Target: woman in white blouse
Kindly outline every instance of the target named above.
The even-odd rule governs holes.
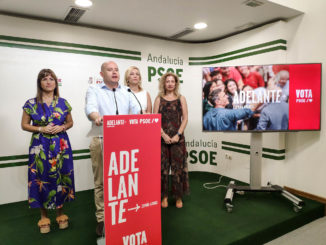
[[[147,91],[142,88],[141,75],[139,70],[140,69],[134,66],[131,66],[126,70],[124,80],[124,84],[130,88],[131,90],[135,95],[139,101],[141,105],[142,109],[144,113],[152,113],[152,104],[150,95]]]

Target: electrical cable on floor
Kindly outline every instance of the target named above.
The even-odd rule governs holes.
[[[223,177],[223,175],[221,175],[218,180],[217,182],[213,182],[205,183],[203,185],[204,188],[208,189],[223,188],[221,187],[226,188],[228,187],[225,185],[218,185],[221,181]],[[208,185],[214,185],[216,186],[211,186],[211,187]]]

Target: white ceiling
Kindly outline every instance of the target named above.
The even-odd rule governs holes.
[[[257,7],[249,7],[243,3],[249,0],[93,0],[93,6],[86,11],[76,24],[79,25],[95,27],[138,34],[167,39],[173,35],[187,28],[193,28],[193,25],[198,22],[206,22],[209,26],[203,30],[197,30],[176,40],[178,41],[195,42],[205,42],[213,40],[217,40],[227,36],[281,19],[286,20],[303,13],[296,10],[279,5],[267,0],[257,0],[264,4]],[[0,0],[0,14],[28,17],[47,20],[64,23],[64,19],[70,7],[72,6],[76,7],[73,0]],[[251,22],[251,26],[244,26]],[[238,28],[244,25],[242,29]]]

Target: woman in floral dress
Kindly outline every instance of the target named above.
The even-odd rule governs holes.
[[[164,208],[168,207],[169,177],[169,173],[171,168],[172,182],[172,192],[173,196],[176,200],[176,208],[183,208],[182,196],[189,193],[189,183],[187,161],[186,162],[187,154],[185,144],[184,131],[186,127],[188,119],[188,112],[186,100],[179,92],[179,84],[180,84],[178,76],[173,73],[166,73],[161,78],[159,84],[159,93],[154,103],[154,113],[161,113],[162,117],[161,136],[162,136],[161,147],[161,191],[162,199],[161,206]]]
[[[68,218],[63,212],[63,206],[64,202],[68,202],[75,199],[73,162],[71,146],[66,131],[73,126],[73,122],[71,114],[71,107],[65,99],[59,97],[58,84],[57,78],[54,72],[49,69],[44,69],[39,72],[37,80],[37,94],[36,98],[30,99],[23,105],[22,129],[33,133],[30,144],[29,151],[28,178],[28,201],[31,208],[40,208],[41,218],[38,223],[41,233],[46,233],[50,231],[50,221],[47,214],[47,209],[56,209],[57,215],[56,220],[60,229],[64,229],[68,227]]]

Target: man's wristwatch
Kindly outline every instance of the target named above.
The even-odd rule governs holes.
[[[180,138],[182,134],[178,132],[177,131],[177,134]]]

